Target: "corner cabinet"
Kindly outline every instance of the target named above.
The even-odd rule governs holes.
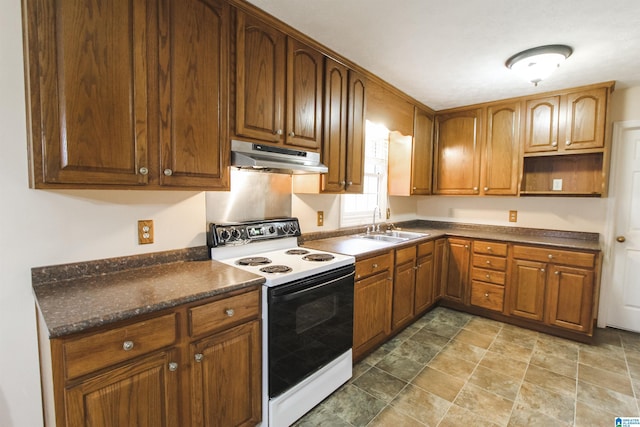
[[[40,0],[26,0],[24,34],[26,49],[28,132],[30,156],[30,185],[34,188],[185,188],[228,189],[228,160],[227,116],[229,53],[229,5],[219,0],[190,0],[179,5],[173,0],[154,2],[112,2],[97,8],[89,1],[51,3]]]
[[[321,145],[322,131],[322,92],[324,57],[321,53],[290,37],[264,22],[250,15],[238,10],[236,24],[236,135],[273,143],[301,147],[313,150],[319,150]]]
[[[260,289],[254,289],[167,311],[141,319],[135,319],[67,337],[49,339],[41,317],[39,321],[40,356],[46,424],[71,427],[135,425],[141,427],[166,427],[182,425],[203,426],[253,426],[261,421],[261,350],[260,327]]]

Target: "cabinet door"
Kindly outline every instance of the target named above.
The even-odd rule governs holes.
[[[447,277],[444,289],[444,297],[451,300],[461,303],[467,303],[468,278],[470,257],[470,241],[465,239],[448,238],[448,254]]]
[[[353,345],[354,359],[358,358],[367,351],[385,340],[390,333],[391,319],[392,282],[389,276],[389,272],[385,271],[365,279],[355,282],[354,295],[354,320]]]
[[[479,193],[480,164],[480,146],[482,114],[482,109],[474,109],[444,115],[436,116],[436,140],[434,182],[434,194],[470,195]]]
[[[180,425],[179,413],[177,408],[178,396],[178,378],[180,367],[170,368],[169,364],[176,361],[176,351],[166,351],[143,357],[97,376],[87,379],[76,385],[67,388],[65,392],[67,425],[72,426],[113,427],[137,426],[142,427],[167,427]]]
[[[28,56],[29,67],[28,112],[30,116],[31,185],[37,188],[52,188],[46,184],[131,185],[148,183],[149,157],[147,136],[149,115],[147,75],[149,66],[148,49],[152,36],[147,18],[149,3],[130,0],[103,3],[98,7],[93,0],[77,0],[58,2],[39,0],[25,1],[25,12],[29,46],[25,51]]]
[[[558,126],[560,99],[557,95],[551,97],[528,100],[526,104],[525,112],[526,116],[525,123],[525,131],[524,152],[528,153],[554,151],[558,151]]]
[[[548,287],[547,301],[548,323],[568,329],[590,333],[592,329],[592,321],[591,317],[593,296],[594,274],[592,270],[560,266],[553,266],[550,271]]]
[[[568,94],[566,103],[567,113],[566,117],[564,149],[570,151],[585,149],[600,148],[604,147],[605,120],[607,96],[608,88],[601,88],[588,91]]]
[[[444,285],[447,279],[448,261],[448,250],[447,239],[443,238],[436,240],[434,248],[434,265],[433,288],[433,296],[434,300],[438,299],[444,295]]]
[[[432,253],[418,258],[416,264],[415,291],[415,306],[414,313],[417,315],[427,309],[434,302],[434,257]]]
[[[289,37],[287,43],[287,85],[286,92],[287,96],[286,111],[287,116],[286,127],[285,144],[303,147],[315,150],[320,148],[322,140],[322,107],[323,87],[322,83],[323,77],[324,58],[321,53]]]
[[[484,152],[482,179],[483,195],[516,195],[519,174],[520,144],[520,102],[507,103],[509,104],[494,105],[487,107],[487,131]]]
[[[230,8],[227,3],[220,0],[162,0],[160,9],[159,66],[160,110],[160,184],[169,185],[229,189],[228,89]]]
[[[322,159],[328,168],[328,172],[322,175],[322,192],[341,192],[345,189],[346,179],[347,112],[348,86],[348,68],[326,57],[325,64],[325,76],[324,121],[324,139],[322,149]]]
[[[284,34],[253,17],[237,10],[236,48],[236,131],[238,135],[274,142],[282,142],[284,129],[285,63],[286,39]]]
[[[348,85],[349,83],[348,93],[347,140],[346,191],[350,193],[363,193],[364,173],[365,139],[366,105],[366,87],[367,83],[364,77],[360,74],[350,69],[348,75]]]
[[[409,323],[413,318],[414,312],[415,290],[416,270],[414,269],[415,263],[415,259],[413,258],[401,264],[395,266],[393,290],[392,329],[395,329]]]
[[[510,291],[510,305],[509,312],[511,315],[539,321],[543,320],[544,310],[545,290],[546,278],[547,276],[545,263],[523,260],[513,260],[511,270]]]
[[[256,320],[241,325],[191,344],[193,396],[192,403],[193,426],[254,426],[261,420],[261,355],[260,322]]]
[[[414,118],[414,135],[412,159],[411,172],[411,195],[422,195],[431,194],[431,190],[433,155],[433,117],[416,107]]]

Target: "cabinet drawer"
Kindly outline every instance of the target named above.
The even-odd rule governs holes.
[[[500,285],[504,285],[506,280],[506,273],[501,271],[489,270],[486,269],[473,267],[472,270],[472,280],[474,280],[492,283]]]
[[[507,244],[503,243],[476,240],[473,244],[473,249],[474,253],[484,254],[497,256],[501,256],[506,257],[507,253]]]
[[[492,310],[499,311],[503,311],[504,295],[504,287],[497,285],[490,284],[474,281],[472,281],[471,288],[471,304],[477,306]]]
[[[392,256],[390,251],[390,253],[370,258],[356,262],[355,269],[356,279],[360,279],[377,273],[383,271],[388,270],[392,264]]]
[[[433,253],[434,247],[434,241],[430,241],[418,245],[417,254],[418,257],[424,256]]]
[[[65,374],[67,379],[71,379],[153,351],[175,343],[177,335],[176,314],[172,313],[160,317],[143,321],[97,333],[92,335],[66,341],[62,344],[65,360]]]
[[[494,270],[505,271],[507,263],[505,258],[486,255],[473,254],[473,266],[476,267],[485,268]]]
[[[405,263],[415,259],[416,257],[416,246],[396,250],[396,255],[395,264],[397,265]]]
[[[513,256],[514,258],[568,265],[590,268],[594,266],[595,260],[595,254],[591,253],[569,251],[536,247],[514,245],[513,250]]]
[[[189,332],[191,336],[200,336],[207,333],[224,329],[233,324],[254,318],[258,318],[260,314],[260,289],[235,296],[223,299],[189,309]]]

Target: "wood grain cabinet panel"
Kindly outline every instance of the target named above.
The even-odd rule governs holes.
[[[581,332],[592,332],[592,311],[594,284],[594,274],[592,270],[562,266],[554,266],[549,272],[548,295],[547,294],[548,314],[547,322],[552,325]]]
[[[431,194],[432,182],[433,156],[433,135],[434,121],[433,116],[415,106],[414,113],[414,136],[411,160],[411,195],[426,195]]]
[[[480,307],[495,311],[502,312],[504,307],[504,286],[501,286],[472,280],[471,285],[471,291],[470,304]]]
[[[354,319],[353,342],[353,360],[358,360],[369,351],[386,340],[391,331],[392,289],[391,271],[384,271],[362,280],[356,280],[354,290]]]
[[[418,316],[433,304],[435,300],[435,272],[438,264],[434,262],[435,243],[432,241],[421,244],[419,244],[417,250],[415,288],[414,316]]]
[[[546,279],[546,264],[534,261],[520,260],[512,260],[511,273],[510,290],[511,296],[509,314],[515,316],[538,321],[542,321],[544,317],[544,310]]]
[[[558,135],[560,100],[560,96],[551,96],[543,98],[527,100],[525,110],[525,129],[524,152],[529,153],[554,151],[558,151]]]
[[[482,129],[482,109],[472,109],[453,113],[437,115],[435,119],[435,154],[433,183],[434,187],[433,194],[466,195],[472,195],[479,194],[481,141]]]
[[[353,193],[362,193],[364,184],[365,133],[366,118],[367,86],[367,80],[362,74],[353,70],[349,70],[348,75],[348,99],[347,122],[347,155],[346,178],[347,184],[346,191]]]
[[[518,185],[520,158],[520,101],[510,103],[487,106],[486,119],[486,126],[487,132],[485,140],[481,166],[481,181],[482,195],[517,195]]]
[[[329,171],[321,176],[321,192],[342,192],[346,189],[347,126],[348,74],[347,67],[327,57],[325,61],[325,81],[324,112],[323,116],[324,122],[324,137],[322,147],[322,159]]]
[[[396,250],[396,257],[394,274],[393,293],[392,318],[392,330],[398,329],[413,320],[414,315],[416,276],[416,246]]]
[[[599,88],[591,90],[568,94],[566,102],[566,121],[564,145],[564,150],[571,151],[589,149],[600,149],[604,147],[605,139],[605,121],[608,88]]]
[[[448,251],[448,259],[446,271],[447,271],[447,277],[444,286],[443,295],[446,299],[465,304],[467,303],[468,281],[470,258],[470,240],[455,238],[447,238]]]

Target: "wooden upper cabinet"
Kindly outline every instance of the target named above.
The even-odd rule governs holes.
[[[286,127],[285,144],[318,150],[322,142],[322,127],[323,67],[324,56],[319,52],[289,37],[287,44],[287,80]]]
[[[333,60],[327,58],[325,62],[325,86],[324,109],[324,142],[322,148],[322,161],[328,166],[328,173],[322,175],[322,192],[341,192],[345,189],[346,177],[347,129],[348,70],[345,66]]]
[[[486,116],[487,130],[483,155],[481,181],[482,193],[486,195],[517,195],[520,158],[520,102],[511,103],[488,106]]]
[[[352,193],[362,193],[364,184],[365,133],[367,105],[367,81],[363,75],[353,70],[349,70],[348,75],[348,95],[347,118],[347,147],[346,170],[346,191]]]
[[[558,147],[558,129],[560,102],[560,96],[553,96],[544,98],[534,99],[526,101],[525,116],[525,131],[524,152],[527,153],[557,151]]]
[[[426,112],[416,107],[414,113],[414,128],[413,149],[411,161],[411,195],[424,195],[431,194],[433,155],[433,132],[434,122],[433,117]]]
[[[25,4],[25,36],[28,74],[27,107],[29,118],[30,162],[30,185],[36,188],[55,188],[49,184],[94,185],[139,185],[148,183],[149,158],[148,133],[149,108],[148,103],[148,78],[149,64],[147,55],[153,34],[148,20],[150,3],[131,0],[108,2],[97,7],[92,0],[76,0],[60,2],[41,0],[27,0]]]
[[[229,189],[229,144],[228,121],[229,51],[230,6],[222,0],[161,0],[159,37],[160,137],[161,184]]]
[[[405,99],[396,94],[380,84],[372,82],[368,86],[366,119],[375,123],[382,124],[390,131],[396,131],[403,135],[413,135],[414,111],[414,106]]]
[[[260,20],[238,10],[236,33],[236,134],[242,136],[269,142],[307,148],[317,151],[321,148],[322,136],[323,54],[292,38]]]
[[[566,97],[566,120],[564,144],[564,149],[568,151],[603,148],[605,139],[605,120],[608,88],[597,89],[568,94]]]
[[[282,140],[284,131],[285,72],[286,36],[279,31],[259,20],[238,10],[236,28],[236,134],[265,141],[278,142]]]
[[[434,187],[434,194],[467,195],[479,194],[481,140],[482,130],[482,109],[470,109],[436,116],[435,125],[435,134]]]

